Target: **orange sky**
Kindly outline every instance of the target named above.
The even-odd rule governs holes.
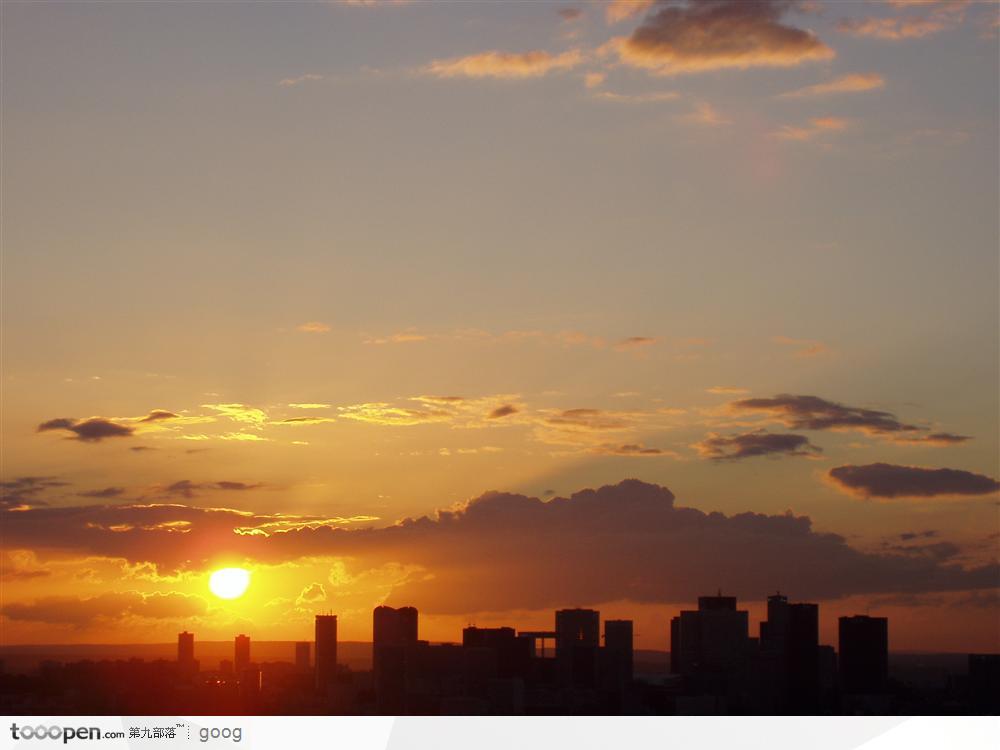
[[[669,616],[718,587],[741,598],[757,619],[764,595],[779,588],[794,600],[819,601],[826,643],[840,614],[889,614],[892,648],[951,651],[1000,649],[998,361],[997,7],[945,0],[920,4],[733,2],[564,4],[330,3],[284,8],[255,4],[7,4],[3,6],[3,343],[0,643],[168,641],[185,628],[205,639],[307,637],[315,612],[339,613],[342,639],[369,639],[371,608],[383,602],[420,608],[422,638],[453,641],[467,622],[543,627],[560,606],[590,606],[637,621],[641,648],[666,648]],[[245,596],[225,602],[208,591],[208,574],[222,566],[244,566],[253,576]]]

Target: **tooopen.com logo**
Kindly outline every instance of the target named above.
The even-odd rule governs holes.
[[[46,740],[61,740],[64,745],[72,740],[94,740],[124,738],[125,732],[109,732],[103,733],[98,727],[68,727],[39,725],[33,726],[27,725],[22,727],[13,722],[10,728],[12,740],[29,740],[33,739]]]

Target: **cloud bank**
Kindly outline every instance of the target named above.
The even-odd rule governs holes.
[[[379,528],[344,527],[353,519],[266,517],[243,512],[175,505],[90,506],[71,508],[37,508],[4,514],[5,544],[20,548],[105,556],[150,563],[161,570],[204,569],[221,557],[274,564],[305,558],[331,558],[364,568],[396,563],[418,572],[400,583],[390,599],[396,603],[411,603],[430,613],[450,614],[597,603],[618,599],[652,603],[682,603],[720,587],[758,600],[776,588],[799,591],[803,597],[821,600],[866,593],[913,593],[994,588],[1000,569],[996,563],[971,568],[936,556],[863,551],[850,546],[844,537],[814,530],[808,517],[747,512],[730,515],[677,506],[669,489],[635,480],[545,501],[524,495],[490,492],[457,508]]]

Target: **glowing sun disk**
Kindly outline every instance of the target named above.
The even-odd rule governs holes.
[[[213,594],[222,599],[236,599],[245,593],[250,581],[250,572],[241,568],[223,568],[212,573],[209,580],[209,587]]]

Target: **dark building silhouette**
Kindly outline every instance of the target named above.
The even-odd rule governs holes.
[[[773,680],[771,686],[779,710],[791,713],[814,713],[817,709],[820,696],[820,666],[818,605],[809,603],[789,603],[787,597],[778,593],[767,598],[767,620],[760,623],[760,651],[762,659],[761,669],[770,668]]]
[[[315,615],[315,674],[317,690],[328,690],[334,681],[337,673],[337,615]]]
[[[674,673],[685,675],[732,672],[744,663],[748,657],[750,645],[748,611],[737,610],[737,598],[723,595],[698,597],[698,611],[685,610],[671,620],[671,668]]]
[[[779,593],[769,597],[759,639],[748,637],[748,613],[739,609],[735,596],[701,596],[696,610],[683,610],[671,622],[671,657],[675,674],[666,674],[661,654],[634,651],[635,629],[630,620],[607,620],[601,629],[600,613],[587,609],[559,610],[552,631],[517,631],[511,627],[465,627],[460,643],[432,644],[418,639],[416,609],[379,607],[372,614],[377,676],[368,670],[367,654],[352,645],[338,649],[336,615],[317,615],[314,660],[310,643],[254,645],[259,664],[251,661],[249,636],[235,637],[233,660],[223,659],[218,670],[198,671],[192,633],[178,633],[177,659],[85,659],[69,663],[38,657],[36,672],[23,672],[20,664],[0,674],[0,710],[7,715],[151,715],[155,714],[258,715],[414,714],[471,715],[870,714],[995,714],[1000,712],[1000,654],[894,654],[889,662],[887,619],[859,615],[840,619],[840,660],[832,647],[818,644],[818,605],[792,602]],[[225,654],[226,644],[200,643],[200,654]],[[259,661],[269,651],[277,660]]]
[[[839,671],[842,691],[847,694],[870,695],[880,694],[886,691],[888,675],[888,619],[883,617],[870,617],[866,615],[857,615],[839,618]]]
[[[751,661],[756,641],[749,638],[748,611],[738,610],[736,597],[720,595],[699,597],[697,611],[685,610],[671,620],[671,670],[682,677],[683,698],[677,697],[677,714],[707,714],[751,711],[750,701],[757,699],[758,693],[751,681]]]
[[[555,618],[556,663],[558,678],[561,683],[581,687],[595,687],[597,682],[600,641],[600,617],[598,611],[587,609],[565,609],[556,611]]]
[[[470,652],[477,649],[488,653],[480,660],[488,661],[493,665],[489,670],[491,678],[504,679],[527,679],[529,675],[530,663],[533,653],[533,643],[531,639],[519,637],[514,629],[509,627],[485,628],[470,626],[463,629],[462,647]]]
[[[413,682],[416,666],[415,649],[418,643],[418,610],[412,607],[394,608],[380,605],[373,610],[373,679],[379,713],[394,714],[405,712],[408,682]]]
[[[244,634],[236,635],[234,646],[234,670],[238,676],[250,667],[250,637]]]
[[[605,631],[605,649],[608,655],[608,661],[615,673],[615,677],[626,684],[630,683],[633,679],[634,649],[633,621],[629,620],[607,620],[604,625]]]
[[[295,667],[297,672],[306,673],[310,671],[311,663],[310,665],[311,644],[308,642],[297,642],[295,645]]]
[[[177,662],[182,663],[194,661],[194,635],[186,631],[178,634],[177,653]]]
[[[418,610],[413,607],[406,607],[394,608],[386,606],[379,606],[373,610],[373,643],[389,645],[400,644],[414,644],[418,639]]]
[[[192,679],[198,672],[199,664],[194,657],[194,635],[186,631],[178,634],[177,651],[177,656],[178,674],[183,679]]]
[[[972,709],[978,713],[989,714],[1000,714],[1000,654],[968,654],[968,686],[969,702]]]

